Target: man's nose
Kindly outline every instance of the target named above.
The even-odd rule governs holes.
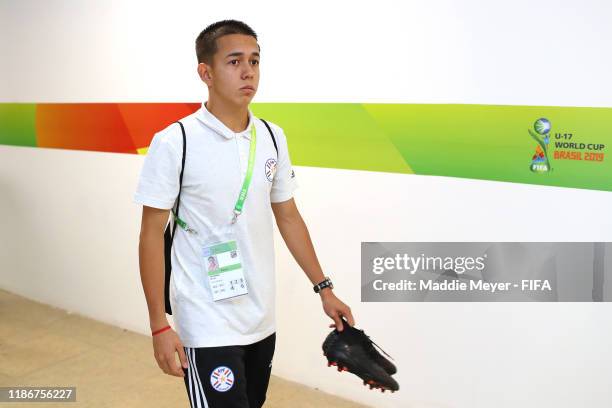
[[[246,66],[244,69],[242,74],[243,78],[250,77],[252,77],[253,76],[255,72],[255,68],[250,64],[246,64]]]

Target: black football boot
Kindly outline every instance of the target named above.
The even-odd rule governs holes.
[[[350,326],[345,320],[343,320],[344,330],[340,332],[335,329],[328,335],[323,344],[323,352],[328,361],[328,366],[336,366],[339,371],[348,371],[356,375],[362,379],[365,386],[369,385],[370,389],[379,388],[383,393],[386,389],[392,392],[399,390],[399,385],[381,365],[375,359],[375,354],[372,353],[373,348],[371,339],[362,331]]]
[[[391,359],[393,358],[388,354],[381,348],[377,344],[370,340],[369,342],[366,342],[366,349],[374,361],[384,369],[389,375],[393,375],[397,373],[397,369],[395,365],[390,361],[378,352],[374,347],[375,344],[380,350]],[[334,337],[339,335],[339,331],[335,330],[327,336],[326,342],[331,341]],[[366,335],[363,330],[357,329],[354,327],[350,328],[360,331],[362,337],[367,337],[369,340],[369,336]],[[350,327],[346,321],[342,319],[344,327]],[[322,348],[326,349],[325,342]]]
[[[370,340],[367,344],[367,349],[374,361],[382,367],[389,375],[393,375],[397,373],[397,369],[395,365],[390,361],[378,352],[374,347],[374,345],[380,349],[384,354],[390,358],[393,358],[388,354],[379,346],[375,343],[365,334],[363,330],[355,329],[360,331],[364,337],[366,337]]]

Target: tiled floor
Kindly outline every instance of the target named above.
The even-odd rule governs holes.
[[[34,302],[0,289],[0,386],[56,385],[77,387],[77,402],[60,404],[18,403],[3,404],[16,407],[31,406],[106,407],[134,408],[139,407],[189,407],[188,401],[182,378],[168,376],[159,369],[152,354],[151,339],[146,336],[101,323]],[[358,408],[363,406],[330,395],[308,387],[273,376],[268,391],[265,407],[272,408],[286,407],[297,408],[318,407]]]

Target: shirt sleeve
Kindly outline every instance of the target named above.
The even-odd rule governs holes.
[[[179,181],[182,157],[182,151],[179,153],[171,143],[171,131],[165,130],[155,134],[152,140],[144,160],[134,197],[134,202],[140,204],[161,209],[171,209],[175,203],[179,190]]]
[[[282,128],[275,126],[275,134],[278,135],[278,156],[276,172],[275,173],[270,194],[270,201],[274,203],[286,201],[293,197],[293,192],[298,186],[292,166],[288,149],[288,145],[286,137]]]

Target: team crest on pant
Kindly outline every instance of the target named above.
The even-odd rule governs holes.
[[[266,161],[265,166],[265,171],[266,177],[268,181],[272,182],[274,175],[276,171],[276,165],[277,163],[275,159],[271,158]]]
[[[225,366],[219,366],[212,371],[210,377],[210,381],[212,386],[216,391],[223,392],[227,391],[233,387],[234,381],[234,376],[233,371],[229,368]]]

